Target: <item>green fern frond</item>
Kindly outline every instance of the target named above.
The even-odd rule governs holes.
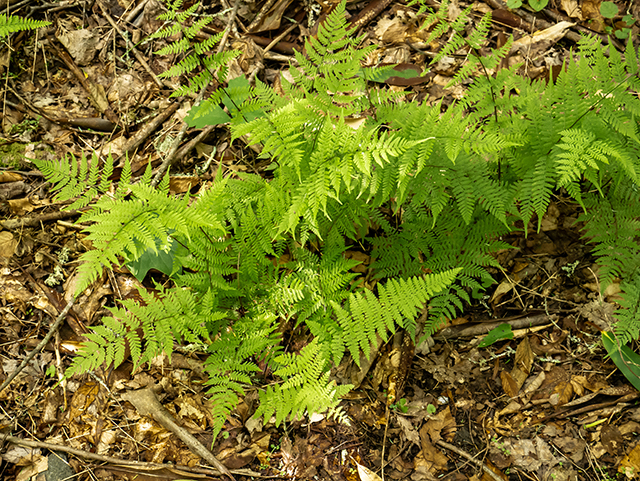
[[[616,310],[614,314],[617,319],[614,330],[617,337],[619,337],[621,344],[627,344],[636,341],[640,338],[640,275],[636,272],[628,282],[624,282],[620,285],[622,293],[622,299],[618,301],[621,308]]]
[[[102,325],[93,327],[91,332],[85,336],[89,339],[82,343],[80,351],[73,361],[66,375],[96,370],[101,365],[117,367],[124,361],[125,351],[128,347],[135,367],[149,361],[163,352],[170,357],[173,350],[174,342],[182,340],[189,342],[209,342],[209,332],[205,326],[210,325],[209,321],[214,313],[200,309],[198,301],[192,292],[187,290],[175,290],[168,292],[161,291],[157,296],[144,290],[139,290],[142,303],[132,300],[122,301],[122,308],[109,308],[113,316],[103,318]]]
[[[226,63],[241,53],[236,51],[219,53],[211,53],[212,48],[222,39],[223,33],[210,36],[200,42],[194,40],[214,18],[209,16],[197,17],[196,12],[199,4],[195,4],[182,12],[178,12],[182,2],[172,2],[169,11],[157,17],[170,23],[169,25],[153,33],[148,39],[167,38],[178,34],[182,36],[156,52],[157,55],[185,55],[182,59],[166,71],[158,75],[162,78],[176,77],[192,74],[188,81],[188,85],[180,86],[170,97],[184,96],[199,93],[217,77],[222,82],[226,77]]]
[[[359,363],[361,351],[368,359],[371,347],[376,345],[378,335],[385,341],[388,337],[388,333],[396,325],[412,331],[415,327],[415,319],[419,311],[424,307],[424,303],[436,294],[449,286],[461,269],[455,269],[438,274],[430,274],[423,277],[413,277],[405,280],[401,279],[390,279],[385,284],[378,287],[378,297],[368,291],[363,294],[351,294],[345,308],[332,302],[332,306],[335,311],[344,337],[344,343],[355,362]]]
[[[584,229],[585,236],[594,247],[592,252],[598,259],[599,268],[598,272],[602,290],[612,283],[616,277],[628,278],[640,268],[640,194],[637,186],[628,182],[626,186],[613,187],[608,190],[606,198],[591,194],[585,196],[585,204],[587,212],[579,217],[578,221],[586,222]]]
[[[255,357],[262,358],[267,351],[275,349],[278,339],[274,336],[275,318],[272,314],[256,314],[252,316],[247,316],[234,324],[233,330],[222,332],[220,337],[211,343],[208,350],[210,354],[205,364],[205,369],[209,376],[206,383],[209,387],[208,394],[212,396],[214,426],[213,431],[214,440],[222,429],[229,414],[236,407],[240,396],[244,394],[244,387],[252,384],[251,375],[261,369],[250,359]]]
[[[260,404],[254,416],[264,418],[265,422],[275,415],[275,423],[277,427],[286,417],[299,418],[306,413],[321,413],[336,408],[339,401],[353,386],[349,385],[337,386],[334,381],[329,381],[329,373],[324,369],[327,360],[318,342],[313,341],[296,354],[284,354],[276,357],[275,362],[282,366],[273,373],[284,379],[284,383],[273,387],[269,386],[266,390],[260,393]]]
[[[96,153],[93,153],[90,161],[84,154],[78,159],[72,154],[66,155],[58,161],[44,161],[37,159],[31,159],[48,181],[53,184],[53,190],[58,191],[55,197],[56,201],[66,201],[72,199],[76,199],[73,203],[66,207],[67,211],[85,207],[99,196],[107,193],[111,185],[110,178],[113,172],[114,160],[109,154],[102,166]]]
[[[32,30],[50,25],[50,22],[46,21],[41,21],[15,16],[0,14],[0,37],[4,37],[15,32],[27,30]]]

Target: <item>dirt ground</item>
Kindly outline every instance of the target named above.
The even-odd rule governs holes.
[[[234,172],[262,171],[245,145],[231,142],[228,128],[182,129],[195,97],[169,98],[180,80],[157,77],[177,61],[175,56],[154,55],[166,41],[140,42],[163,24],[157,18],[165,9],[159,0],[0,1],[3,12],[52,22],[48,28],[12,34],[0,43],[2,122],[0,141],[0,417],[3,438],[0,472],[1,479],[80,479],[85,480],[218,479],[220,474],[176,428],[156,418],[161,410],[203,446],[211,447],[211,422],[201,354],[184,349],[133,372],[127,362],[115,370],[61,380],[82,337],[116,301],[130,295],[138,283],[126,269],[108,274],[63,316],[59,316],[72,295],[76,259],[88,247],[73,211],[61,211],[43,178],[27,158],[58,159],[65,155],[129,155],[135,176],[171,157],[171,190],[176,193],[194,192],[211,178],[215,164]],[[341,404],[349,422],[316,415],[279,426],[252,418],[258,394],[249,389],[211,451],[237,479],[372,480],[530,480],[541,481],[633,479],[640,468],[640,394],[607,358],[599,335],[610,328],[621,285],[614,283],[602,294],[588,241],[581,237],[577,206],[556,195],[537,234],[514,233],[503,239],[515,248],[496,254],[502,268],[491,272],[497,283],[475,297],[473,305],[430,339],[416,346],[402,333],[383,346],[365,371],[346,362],[336,370],[336,377],[360,382]],[[600,0],[553,0],[541,11],[509,9],[499,0],[473,2],[473,18],[494,13],[488,48],[502,45],[509,34],[521,43],[501,66],[522,63],[521,74],[542,82],[556,73],[582,33],[596,34],[608,44],[607,32],[639,42],[640,2],[618,1],[620,16],[603,18]],[[202,35],[231,30],[225,46],[243,51],[230,71],[273,83],[331,8],[331,0],[321,3],[283,0],[235,3],[204,1],[198,12],[217,15]],[[376,44],[375,62],[401,65],[401,71],[422,71],[446,38],[426,45],[427,31],[418,31],[417,7],[398,0],[348,1],[350,20],[366,36],[363,45]],[[465,97],[465,84],[444,88],[466,59],[458,54],[431,66],[431,74],[400,77],[390,82],[408,101],[449,104]],[[514,335],[482,348],[480,342],[489,331],[506,322]],[[130,394],[156,383],[162,390],[145,398]],[[387,405],[387,390],[396,381],[401,388],[395,403]],[[449,6],[450,20],[471,3],[462,0]],[[625,40],[613,40],[615,49]]]

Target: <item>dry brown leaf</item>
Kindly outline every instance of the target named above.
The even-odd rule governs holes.
[[[510,52],[512,54],[518,51],[522,51],[522,53],[531,56],[535,56],[539,53],[547,49],[550,45],[555,43],[563,37],[564,37],[566,31],[576,23],[562,21],[544,30],[535,32],[533,35],[528,35],[515,41],[512,46]]]
[[[588,383],[585,376],[574,375],[571,379],[571,383],[573,387],[574,393],[578,396],[583,396],[585,387],[587,387]]]
[[[549,399],[550,404],[555,407],[559,407],[568,403],[571,399],[573,395],[573,386],[571,382],[564,381],[559,383],[555,386],[554,390]]]
[[[200,183],[200,179],[195,176],[171,176],[170,179],[170,193],[175,195],[176,194],[181,194],[191,190],[195,186],[196,186]]]
[[[400,44],[405,42],[407,35],[408,25],[398,17],[391,18],[385,17],[378,21],[378,23],[374,30],[374,35],[384,43],[389,44]]]
[[[582,16],[583,20],[590,20],[589,25],[590,29],[598,32],[602,32],[604,25],[604,19],[600,12],[600,8],[601,0],[583,0],[581,3],[581,8]]]
[[[546,378],[546,373],[542,370],[537,376],[529,381],[525,386],[523,391],[520,395],[523,403],[525,404],[528,403],[531,398],[534,394],[542,385]]]
[[[535,355],[531,347],[528,336],[520,342],[516,350],[514,367],[509,374],[504,370],[501,374],[502,385],[505,393],[511,397],[517,396],[520,389],[523,385],[530,373],[533,361]]]
[[[422,427],[420,431],[421,436],[428,434],[430,441],[434,444],[442,439],[442,431],[449,431],[452,427],[455,428],[456,423],[451,414],[449,406],[448,406],[436,414],[429,417],[426,422]]]
[[[513,289],[514,285],[511,281],[507,280],[503,280],[496,289],[493,294],[490,300],[491,304],[497,303],[505,294],[509,292]]]
[[[18,199],[8,200],[7,202],[9,206],[12,213],[17,216],[25,216],[28,212],[32,212],[35,208],[35,207],[32,203],[29,198]]]
[[[369,469],[356,462],[357,467],[359,476],[361,481],[381,481],[381,478],[379,476]]]
[[[611,456],[618,456],[624,452],[624,440],[618,428],[607,423],[602,428],[600,435],[600,439],[604,447]]]
[[[500,374],[503,390],[510,398],[515,398],[518,394],[519,388],[516,382],[510,374],[506,371],[502,371]]]
[[[563,9],[567,14],[570,18],[576,18],[581,21],[583,21],[582,12],[577,0],[561,0],[561,5]]]
[[[13,182],[19,181],[23,180],[23,179],[22,175],[18,174],[19,173],[6,172],[0,172],[0,183]]]
[[[7,462],[19,466],[28,466],[37,463],[44,458],[46,462],[46,458],[42,457],[40,448],[31,448],[14,445],[9,444],[6,449],[1,455],[1,458]]]
[[[565,437],[559,437],[554,440],[554,444],[564,452],[575,463],[581,463],[584,457],[587,444],[583,439],[574,438],[574,437],[567,436]]]
[[[14,237],[12,233],[7,231],[0,231],[0,263],[4,264],[10,258],[15,254],[16,248],[19,242]]]
[[[497,467],[488,459],[485,459],[485,463],[490,470],[502,479],[506,481],[508,480],[508,476],[501,470]],[[495,481],[495,478],[492,477],[482,469],[482,476],[481,481]],[[475,474],[469,481],[477,480],[477,476]]]
[[[398,416],[397,420],[404,434],[408,440],[417,445],[420,446],[420,437],[418,433],[409,419],[408,419],[403,416]]]
[[[640,471],[640,444],[637,444],[629,454],[625,456],[618,467],[618,472],[625,475],[628,479],[632,479],[637,476]]]
[[[535,355],[531,348],[530,342],[528,337],[525,337],[517,347],[515,357],[515,365],[512,374],[520,384],[520,388],[530,373]],[[525,376],[521,380],[518,378]]]
[[[57,36],[58,40],[62,43],[78,65],[88,65],[95,55],[100,38],[100,36],[93,32],[86,29],[79,30],[69,30]]]
[[[415,459],[415,467],[417,472],[421,468],[433,475],[434,474],[447,468],[448,462],[448,458],[427,439],[427,437],[422,435],[422,429],[421,431],[421,445],[422,449]]]

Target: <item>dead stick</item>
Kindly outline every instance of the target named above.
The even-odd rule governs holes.
[[[436,444],[457,454],[463,457],[469,461],[481,467],[484,472],[495,481],[504,481],[501,477],[481,461],[473,457],[469,454],[453,445],[440,440],[435,443]]]
[[[210,133],[212,132],[216,125],[208,125],[194,138],[190,141],[183,147],[179,150],[175,156],[175,159],[178,160],[185,156],[200,142]]]
[[[104,462],[116,465],[133,467],[139,469],[155,470],[167,469],[172,472],[183,471],[218,476],[222,475],[219,471],[215,469],[193,467],[170,464],[164,464],[126,460],[109,456],[101,455],[66,446],[38,441],[32,441],[13,436],[8,435],[0,437],[0,440],[5,441],[21,446],[45,449],[56,452],[65,452],[80,458],[93,460],[99,462]],[[246,469],[231,470],[231,472],[239,475],[263,478],[264,476],[259,473]]]
[[[557,320],[557,315],[550,315],[543,314],[510,320],[500,320],[493,322],[485,322],[471,326],[462,325],[447,327],[443,329],[433,336],[436,339],[448,339],[468,337],[472,337],[486,334],[500,325],[506,323],[515,329],[522,329],[530,327],[542,325]]]
[[[553,24],[539,18],[523,9],[519,8],[511,11],[529,24],[534,24],[543,29],[550,28]],[[488,5],[495,9],[507,10],[506,4],[501,0],[485,0]],[[568,39],[576,43],[581,39],[581,35],[579,33],[572,31],[567,31],[564,36]],[[596,32],[586,29],[583,27],[575,27],[588,34],[598,36],[603,43],[608,43],[606,38]]]
[[[190,433],[185,429],[177,424],[172,415],[159,401],[155,393],[152,388],[148,387],[140,390],[126,392],[122,394],[122,399],[129,402],[134,405],[139,414],[152,418],[166,429],[175,434],[196,454],[214,466],[220,471],[232,479],[234,478],[227,468],[205,447]]]
[[[37,353],[39,353],[47,344],[58,329],[75,302],[75,297],[72,300],[68,302],[64,309],[62,310],[47,334],[43,339],[25,358],[15,371],[10,374],[0,387],[0,393],[7,387],[8,387],[12,380],[24,369]]]
[[[97,87],[92,88],[92,86],[87,79],[84,74],[76,64],[65,48],[61,49],[56,46],[52,41],[50,44],[57,54],[60,59],[64,62],[74,75],[88,94],[91,102],[99,112],[106,115],[110,108],[110,106],[102,101]],[[116,123],[117,119],[113,122]]]
[[[180,105],[180,102],[175,102],[157,115],[151,122],[145,126],[143,130],[138,133],[128,141],[123,148],[123,155],[133,151],[143,143],[151,134],[153,132],[177,110]]]
[[[375,18],[392,3],[392,0],[377,0],[371,2],[362,10],[356,16],[349,20],[351,26],[359,29],[363,28]]]
[[[123,33],[114,21],[110,15],[105,9],[100,2],[97,2],[104,16],[111,25],[117,32],[126,42],[127,48],[131,50],[138,61],[142,66],[149,74],[153,80],[160,89],[167,87],[167,88],[171,88],[170,84],[167,83],[166,85],[159,79],[150,67],[146,61],[138,51],[134,44]]]
[[[275,0],[267,0],[261,9],[247,28],[247,32],[252,32],[257,26],[275,3]]]
[[[297,27],[298,27],[298,23],[294,23],[283,32],[270,42],[263,50],[263,54],[269,51],[275,47],[282,39]]]
[[[13,219],[2,221],[0,221],[0,227],[9,230],[15,230],[24,227],[33,227],[38,226],[40,223],[55,220],[65,219],[79,215],[83,212],[79,210],[72,210],[70,211],[61,211],[49,213],[34,217],[30,217],[18,219]]]

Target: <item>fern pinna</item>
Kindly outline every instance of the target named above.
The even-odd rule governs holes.
[[[293,84],[283,81],[284,97],[257,80],[254,88],[243,78],[231,80],[188,115],[192,125],[229,122],[234,137],[260,145],[261,156],[269,161],[270,179],[251,173],[217,179],[197,197],[170,197],[166,180],[157,191],[150,187],[150,172],[135,184],[125,174],[116,190],[101,183],[111,165],[68,158],[61,162],[37,164],[64,195],[79,195],[77,184],[63,180],[70,175],[93,179],[104,194],[80,220],[94,222],[86,229],[96,249],[83,255],[78,293],[100,275],[104,266],[134,261],[149,250],[173,249],[172,286],[138,304],[128,300],[95,330],[68,372],[75,373],[122,362],[127,345],[136,366],[162,351],[171,354],[174,342],[196,340],[207,346],[210,394],[213,398],[216,435],[258,370],[257,358],[272,369],[276,384],[261,392],[258,414],[280,420],[309,411],[333,410],[348,388],[331,382],[328,371],[348,353],[357,363],[361,354],[369,355],[372,346],[400,328],[430,334],[469,302],[471,294],[493,283],[490,268],[500,268],[492,253],[510,246],[499,239],[521,221],[525,229],[540,224],[554,190],[563,189],[585,208],[586,234],[595,244],[595,254],[607,262],[611,244],[630,261],[637,258],[638,218],[638,116],[640,108],[637,54],[630,43],[623,59],[612,50],[607,57],[586,38],[555,84],[532,83],[509,70],[474,80],[466,98],[443,113],[440,107],[403,102],[366,82],[373,74],[361,65],[370,49],[358,49],[346,26],[344,1],[330,14],[292,71]],[[310,342],[297,353],[283,353],[280,336],[285,322],[306,332]],[[346,251],[364,249],[372,255],[366,279],[354,269],[359,262],[347,258]],[[624,261],[603,272],[604,280],[633,274],[634,263]],[[428,303],[426,326],[417,326],[415,319]],[[476,48],[484,41],[477,34],[468,43]],[[88,190],[82,202],[95,194]],[[463,36],[463,21],[456,33]]]

